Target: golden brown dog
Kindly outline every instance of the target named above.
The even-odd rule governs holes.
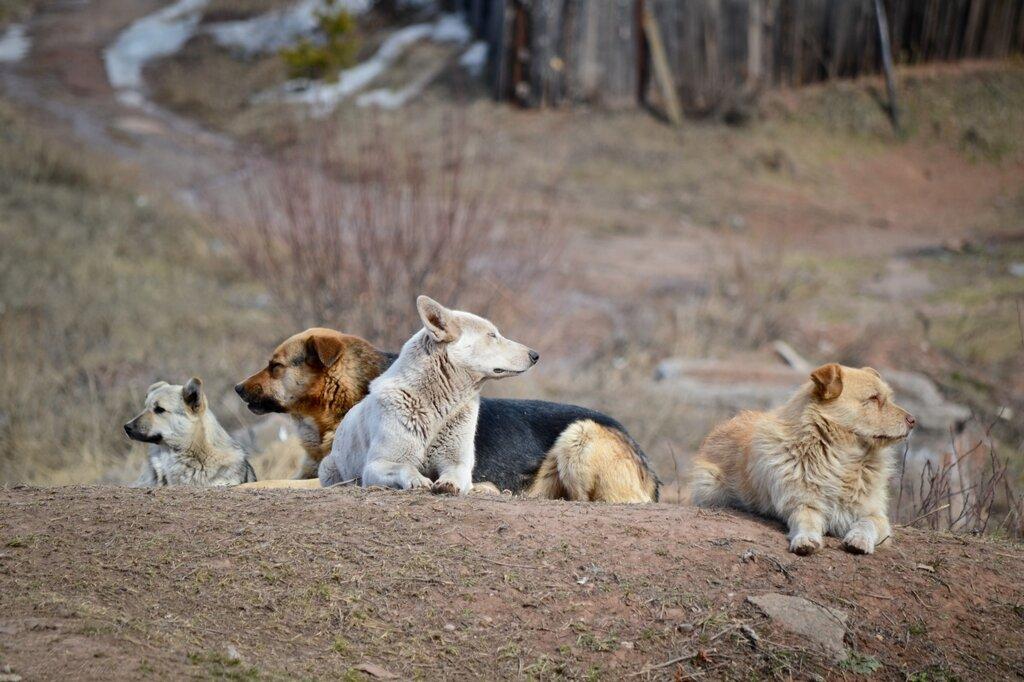
[[[823,547],[823,533],[843,538],[844,547],[855,553],[873,553],[875,546],[892,536],[888,517],[888,482],[892,469],[891,446],[907,437],[915,425],[914,417],[893,402],[893,391],[873,368],[857,369],[828,363],[812,372],[810,380],[786,404],[771,412],[744,412],[713,430],[704,442],[694,462],[690,486],[693,503],[703,506],[732,505],[776,518],[788,523],[791,552],[807,555]]]

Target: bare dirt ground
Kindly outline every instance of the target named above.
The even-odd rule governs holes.
[[[896,545],[873,556],[849,556],[832,539],[819,555],[804,559],[788,554],[780,527],[742,514],[703,511],[667,505],[621,506],[483,498],[457,499],[362,489],[249,493],[233,491],[143,490],[97,487],[19,488],[0,491],[0,634],[0,662],[28,680],[62,677],[113,679],[211,677],[235,679],[379,676],[388,672],[403,678],[553,678],[652,679],[849,676],[872,669],[880,679],[1003,679],[1024,676],[1024,548],[999,542],[898,529]],[[765,618],[746,598],[765,593],[796,595],[846,613],[846,658],[839,663]]]

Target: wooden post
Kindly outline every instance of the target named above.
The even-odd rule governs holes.
[[[667,116],[674,125],[679,126],[683,123],[682,110],[664,46],[655,18],[649,6],[645,3],[642,10],[643,28],[651,55],[655,74],[665,102]]]
[[[874,0],[878,28],[884,68],[891,120],[897,133],[901,131],[900,119],[896,95],[893,60],[890,42],[887,16],[882,0]]]
[[[748,92],[756,92],[760,87],[762,80],[762,70],[763,48],[762,43],[763,31],[762,0],[751,0],[748,4],[748,32],[747,43],[748,47],[747,62],[747,81],[746,85]]]

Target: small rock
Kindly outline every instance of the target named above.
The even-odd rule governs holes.
[[[241,662],[242,658],[240,653],[234,645],[229,644],[226,648],[226,655],[229,660],[235,662]]]
[[[443,626],[444,630],[448,632],[453,632],[456,630],[456,626],[452,623],[448,623]]]
[[[388,680],[400,679],[401,678],[397,675],[376,664],[367,662],[355,666],[356,670],[363,672],[374,678]]]
[[[848,615],[845,611],[820,606],[803,598],[772,593],[747,597],[748,601],[759,609],[775,623],[784,629],[803,638],[808,642],[814,644],[837,661],[845,660],[847,653],[843,640],[845,635]]]
[[[629,641],[620,641],[620,647],[625,650],[632,651],[634,648],[634,644]]]
[[[1015,262],[1010,264],[1009,269],[1010,274],[1016,277],[1024,277],[1024,262]]]

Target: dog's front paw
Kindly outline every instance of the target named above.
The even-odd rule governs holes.
[[[873,554],[875,547],[875,541],[871,533],[867,532],[862,529],[854,528],[846,534],[843,540],[843,547],[849,552],[856,554]]]
[[[446,495],[451,495],[456,496],[460,494],[460,489],[457,483],[444,479],[439,479],[431,485],[431,491],[433,494]]]
[[[433,482],[428,477],[418,474],[416,476],[412,477],[407,481],[406,490],[414,490],[428,488],[432,488]]]
[[[821,535],[814,533],[801,533],[794,536],[791,540],[790,547],[790,551],[798,555],[804,556],[812,554],[823,547],[823,540]]]

